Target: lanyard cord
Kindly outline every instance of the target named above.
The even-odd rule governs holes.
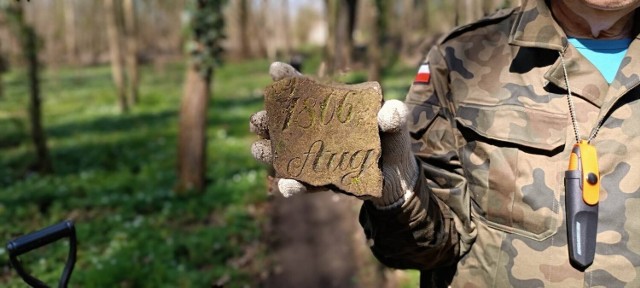
[[[568,74],[566,68],[564,57],[564,52],[559,52],[563,70],[564,78],[567,89],[567,97],[569,109],[570,114],[573,128],[576,141],[576,143],[580,143],[580,135],[579,128],[577,122],[577,118],[575,112],[575,107],[572,98],[572,94],[569,82]],[[604,120],[603,116],[598,122],[591,132],[591,133],[587,140],[587,143],[590,143],[597,135]]]

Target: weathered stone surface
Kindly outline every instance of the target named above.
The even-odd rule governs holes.
[[[380,198],[382,190],[382,174],[378,164],[381,152],[380,140],[377,123],[377,113],[381,107],[382,99],[381,88],[377,82],[371,82],[355,85],[330,85],[322,84],[307,78],[287,78],[274,83],[266,88],[265,92],[269,131],[274,155],[273,164],[277,177],[294,179],[315,186],[326,186],[359,196],[368,195]]]

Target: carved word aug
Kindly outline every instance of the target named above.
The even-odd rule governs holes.
[[[377,165],[379,151],[374,149],[350,151],[325,151],[325,143],[321,140],[317,140],[310,145],[308,151],[304,152],[302,156],[290,159],[287,165],[287,171],[291,176],[296,177],[300,176],[304,171],[320,173],[338,171],[347,172],[341,177],[341,182],[346,185],[351,184],[358,184],[360,175],[373,165]]]

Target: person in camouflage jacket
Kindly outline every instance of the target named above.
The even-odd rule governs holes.
[[[378,115],[382,148],[381,165],[384,178],[382,197],[365,200],[359,216],[375,257],[389,267],[422,270],[421,286],[433,287],[640,287],[640,115],[640,44],[639,0],[524,0],[521,7],[500,11],[477,22],[458,28],[443,38],[428,54],[403,104],[393,100],[385,102]],[[599,158],[599,199],[594,261],[582,268],[570,261],[565,210],[565,175],[574,144],[580,139],[589,139]],[[612,82],[604,78],[601,67],[597,67],[572,45],[573,38],[609,39],[630,38],[630,44]],[[284,196],[307,191],[311,188],[293,179],[280,179],[277,186]],[[252,149],[255,158],[270,164],[272,157],[269,139],[254,142]],[[273,63],[270,72],[274,80],[302,76],[289,66]],[[252,115],[251,129],[263,138],[268,138],[265,111]]]
[[[415,194],[398,209],[380,210],[367,200],[362,207],[360,221],[372,243],[371,249],[380,261],[391,267],[421,269],[423,286],[485,287],[640,287],[640,91],[636,88],[640,82],[640,42],[637,38],[639,23],[633,13],[638,4],[628,4],[625,30],[633,40],[614,80],[609,84],[592,64],[568,43],[565,31],[575,27],[561,26],[554,18],[555,6],[570,6],[565,3],[546,3],[542,0],[525,0],[520,8],[501,11],[480,21],[457,29],[442,39],[429,53],[421,70],[405,101],[410,110],[409,125],[415,154],[420,160],[420,178],[414,190]],[[582,272],[569,262],[565,216],[564,174],[575,139],[567,98],[567,88],[561,57],[565,62],[576,113],[576,121],[582,138],[602,121],[601,128],[591,143],[598,151],[601,184],[595,261]],[[599,2],[581,0],[563,2]]]

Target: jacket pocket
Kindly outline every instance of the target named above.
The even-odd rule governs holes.
[[[562,156],[566,140],[567,116],[515,105],[489,106],[473,104],[462,104],[457,108],[455,119],[464,142],[460,152],[461,162],[467,177],[473,208],[479,218],[493,228],[538,240],[542,240],[556,233],[560,217],[560,205],[559,201],[563,178],[562,173],[566,164]]]

